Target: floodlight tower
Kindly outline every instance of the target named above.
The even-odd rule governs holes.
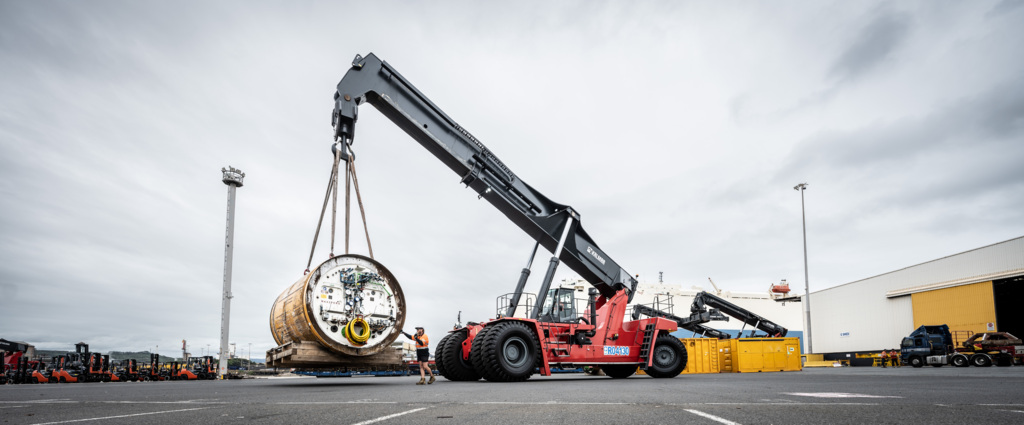
[[[228,342],[231,292],[232,259],[233,249],[233,235],[236,188],[242,186],[245,175],[242,171],[229,166],[228,168],[222,168],[222,182],[228,186],[227,215],[223,288],[221,330],[220,352],[219,357],[218,375],[222,380],[228,372]]]
[[[800,183],[793,188],[801,193],[801,203],[803,230],[804,261],[805,269],[805,288],[804,305],[806,321],[806,327],[804,335],[804,339],[806,343],[806,353],[813,353],[811,341],[811,317],[809,295],[809,285],[807,259],[806,224],[806,219],[804,201],[804,192],[808,186],[807,183]]]

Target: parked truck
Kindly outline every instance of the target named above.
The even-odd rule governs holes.
[[[951,365],[958,367],[966,367],[972,365],[980,367],[999,366],[1010,366],[1014,364],[1024,364],[1024,343],[1013,335],[1003,332],[976,333],[968,331],[950,331],[947,325],[921,326],[902,340],[900,357],[903,363],[916,367],[922,367],[927,364],[936,367]]]

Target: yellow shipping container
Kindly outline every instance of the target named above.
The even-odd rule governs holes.
[[[680,338],[686,348],[688,355],[687,365],[682,374],[692,374],[719,373],[720,369],[720,362],[718,352],[718,346],[719,340],[710,338]]]
[[[719,353],[719,361],[721,365],[721,372],[761,372],[784,371],[798,371],[802,369],[800,346],[798,338],[744,338],[718,341]]]

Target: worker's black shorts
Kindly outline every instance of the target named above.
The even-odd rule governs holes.
[[[417,361],[421,362],[425,362],[429,361],[429,349],[427,348],[420,348],[422,349],[417,349]]]

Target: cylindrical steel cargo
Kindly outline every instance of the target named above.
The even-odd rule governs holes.
[[[362,357],[376,354],[388,347],[400,335],[405,319],[405,304],[404,295],[397,280],[387,268],[372,259],[360,255],[348,254],[329,259],[286,289],[276,300],[271,311],[270,322],[272,334],[278,345],[294,342],[307,341],[316,342],[328,350],[341,355]]]

